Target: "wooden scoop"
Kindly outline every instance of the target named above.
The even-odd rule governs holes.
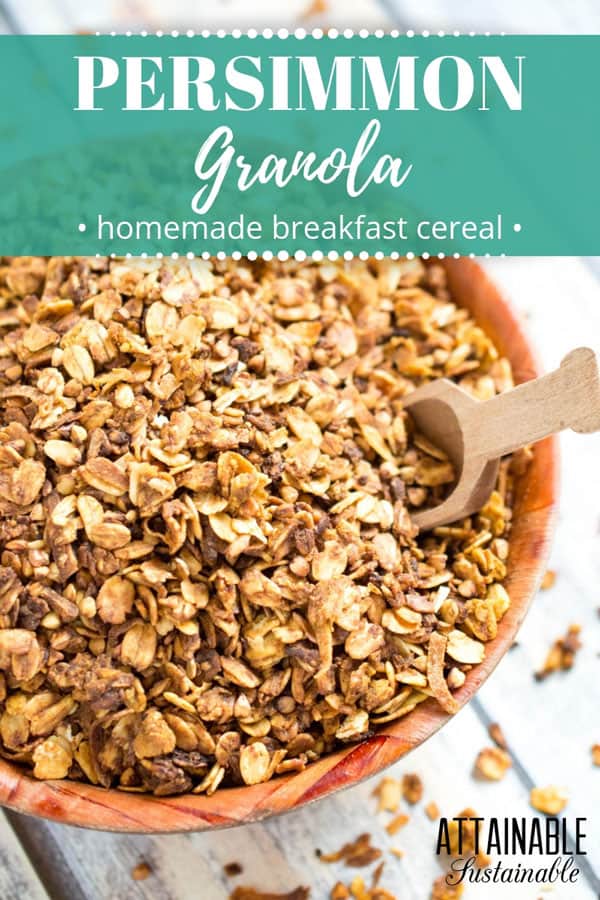
[[[411,515],[413,520],[423,531],[456,521],[477,511],[486,503],[495,485],[500,457],[568,428],[581,433],[588,433],[600,430],[600,380],[596,355],[590,348],[579,348],[568,354],[556,371],[524,384],[485,402],[478,401],[457,385],[446,379],[439,379],[417,389],[406,398],[404,404],[421,432],[447,454],[457,473],[457,480],[453,491],[442,504]]]

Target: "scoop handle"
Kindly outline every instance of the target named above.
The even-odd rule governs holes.
[[[537,379],[522,384],[512,390],[480,404],[469,413],[469,431],[472,438],[470,452],[486,459],[494,459],[568,428],[581,433],[600,431],[600,380],[598,358],[592,349],[583,347],[573,350],[563,360],[558,369]]]

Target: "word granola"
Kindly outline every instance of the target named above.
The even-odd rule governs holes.
[[[222,784],[258,784],[279,773],[296,772],[318,757],[405,715],[431,696],[451,713],[468,671],[481,661],[510,600],[504,588],[512,485],[510,463],[503,463],[497,491],[477,516],[419,536],[410,511],[440,501],[455,476],[445,455],[415,431],[402,405],[405,395],[427,379],[449,376],[482,400],[512,385],[510,369],[487,336],[449,296],[442,267],[413,260],[334,263],[130,260],[62,258],[0,258],[0,740],[2,756],[28,766],[39,779],[67,778],[160,795],[214,791]]]

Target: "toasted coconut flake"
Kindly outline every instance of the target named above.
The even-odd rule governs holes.
[[[343,861],[346,866],[353,867],[364,867],[381,858],[383,851],[371,845],[371,835],[368,833],[362,833],[353,841],[345,843],[339,850],[328,854],[318,854],[321,862],[328,863],[332,863]]]
[[[459,708],[459,704],[450,692],[444,676],[444,666],[447,641],[446,637],[434,632],[430,638],[427,662],[427,676],[429,685],[435,697],[445,711],[452,714],[456,713]]]

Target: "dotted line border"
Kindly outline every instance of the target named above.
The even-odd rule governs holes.
[[[320,262],[327,260],[331,261],[360,259],[364,261],[373,258],[377,260],[389,259],[394,260],[420,258],[426,260],[452,258],[457,259],[464,258],[477,259],[506,258],[506,254],[475,253],[463,254],[456,252],[447,254],[442,252],[431,254],[425,251],[421,253],[392,251],[388,253],[381,251],[372,252],[366,251],[360,251],[356,253],[349,251],[338,252],[334,251],[325,252],[319,251],[310,252],[300,251],[291,252],[283,251],[274,252],[266,250],[261,253],[256,251],[234,251],[227,253],[223,251],[195,253],[191,251],[184,253],[152,253],[142,252],[138,254],[126,253],[94,253],[95,258],[101,258],[107,256],[112,259],[132,259],[136,258],[147,259],[170,259],[174,260],[183,259],[191,260],[196,259],[208,260],[212,258],[223,260],[230,258],[237,261],[246,258],[251,261],[261,259],[265,261],[279,260],[284,261],[291,259],[301,262],[308,260]]]
[[[410,29],[403,31],[396,29],[356,29],[319,28],[307,29],[299,27],[294,29],[281,28],[275,29],[267,28],[261,29],[249,28],[244,30],[235,28],[230,30],[224,29],[203,29],[196,31],[190,28],[184,31],[174,30],[160,30],[153,31],[143,30],[136,32],[129,30],[122,32],[113,31],[107,32],[96,31],[95,36],[125,37],[140,36],[171,37],[175,38],[184,37],[191,38],[198,37],[207,38],[212,37],[223,38],[230,37],[237,39],[244,37],[252,39],[260,37],[267,39],[287,39],[292,37],[300,40],[310,37],[317,39],[326,38],[330,39],[343,38],[350,39],[356,37],[364,39],[372,36],[378,39],[386,37],[396,38],[433,37],[505,37],[507,32],[462,32],[458,30],[448,31],[441,30],[432,32],[428,30],[417,31]]]

